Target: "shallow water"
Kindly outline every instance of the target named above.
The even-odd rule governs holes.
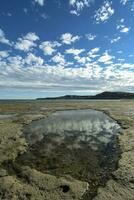
[[[47,118],[32,122],[32,123],[24,128],[24,134],[29,144],[29,148],[27,152],[17,158],[16,163],[23,165],[28,165],[41,171],[53,174],[57,176],[63,176],[64,174],[68,174],[76,178],[81,180],[88,181],[90,186],[90,190],[87,195],[84,199],[92,199],[96,192],[99,185],[104,185],[106,181],[110,176],[115,169],[116,168],[119,156],[119,151],[117,139],[117,136],[120,130],[120,126],[112,119],[105,114],[101,112],[93,110],[71,110],[69,111],[57,111]]]
[[[72,143],[67,146],[69,148],[82,148],[80,143],[84,142],[90,147],[93,149],[98,149],[100,145],[105,146],[109,143],[112,137],[118,133],[120,128],[118,124],[108,116],[101,112],[93,110],[72,110],[68,111],[58,111],[54,113],[49,117],[45,119],[42,119],[32,123],[28,126],[27,126],[24,131],[27,139],[30,144],[33,144],[43,139],[44,137],[51,138],[51,140],[59,145],[64,142],[70,138],[75,138],[70,142]]]

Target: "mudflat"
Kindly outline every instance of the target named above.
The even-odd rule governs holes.
[[[110,101],[84,101],[52,100],[44,101],[6,101],[0,103],[0,199],[25,199],[47,200],[66,199],[70,200],[73,199],[90,199],[101,200],[105,199],[118,200],[116,199],[125,200],[132,200],[134,196],[134,119],[134,100]],[[29,144],[27,141],[23,132],[25,126],[30,124],[33,121],[48,117],[55,111],[70,110],[77,110],[79,109],[90,109],[99,110],[105,113],[115,120],[122,128],[121,133],[118,137],[118,143],[120,151],[120,156],[115,170],[110,174],[109,179],[106,180],[104,185],[97,185],[97,191],[89,193],[90,190],[96,189],[96,185],[91,187],[90,183],[85,178],[85,180],[73,175],[77,171],[74,168],[74,173],[68,174],[56,174],[46,173],[37,166],[38,163],[32,165],[32,160],[29,159],[31,163],[25,162],[18,162],[18,159],[29,152]],[[86,196],[87,193],[92,196]]]

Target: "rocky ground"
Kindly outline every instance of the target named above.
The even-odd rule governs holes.
[[[112,178],[106,183],[105,187],[98,189],[97,195],[94,200],[129,200],[133,200],[134,194],[134,121],[134,101],[71,101],[50,101],[46,102],[40,101],[27,102],[5,103],[0,103],[0,114],[18,114],[12,118],[0,119],[0,199],[9,200],[30,200],[62,200],[81,199],[88,189],[90,190],[88,183],[78,180],[76,180],[69,176],[60,177],[56,177],[52,175],[46,174],[26,166],[22,166],[18,171],[16,175],[13,170],[7,170],[7,165],[9,169],[10,167],[9,163],[14,161],[18,155],[27,150],[28,146],[23,135],[23,125],[28,124],[33,120],[39,119],[43,117],[47,117],[52,112],[56,110],[90,108],[104,111],[121,124],[122,128],[122,133],[119,137],[119,142],[122,153],[118,165],[118,169],[112,174]]]

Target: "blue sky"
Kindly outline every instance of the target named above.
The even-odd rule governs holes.
[[[51,96],[58,96],[68,94],[90,95],[105,91],[121,91],[134,92],[134,4],[134,0],[45,0],[0,0],[0,99],[11,98],[31,98]]]

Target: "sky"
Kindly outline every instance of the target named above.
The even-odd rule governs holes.
[[[93,95],[105,91],[119,91],[134,92],[134,0],[0,0],[0,99],[25,99],[41,97],[49,97],[60,96],[68,94],[81,95]]]

